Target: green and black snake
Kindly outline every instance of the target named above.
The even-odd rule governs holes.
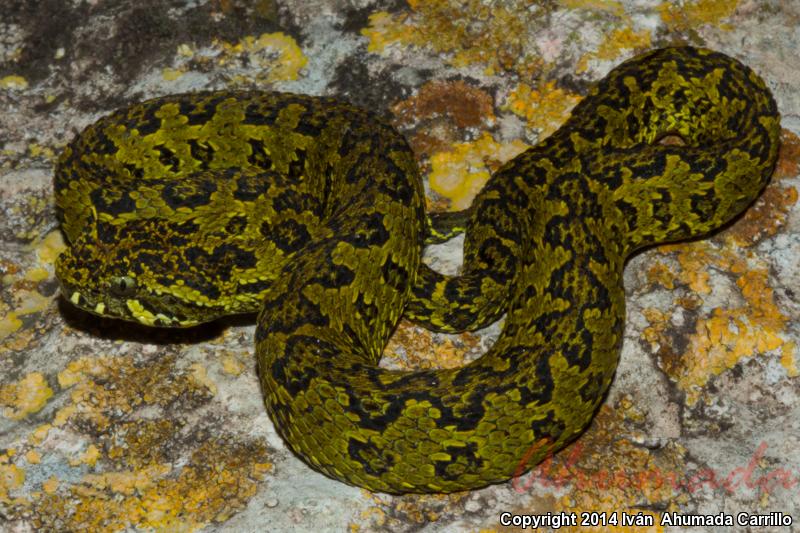
[[[371,112],[328,98],[264,92],[222,91],[166,96],[123,108],[91,125],[64,149],[55,174],[55,191],[63,230],[70,245],[56,263],[63,296],[86,311],[156,326],[190,326],[230,314],[259,311],[256,334],[257,365],[269,414],[289,447],[315,469],[348,483],[390,493],[457,491],[508,480],[575,438],[588,424],[608,388],[617,365],[625,317],[622,275],[625,258],[644,246],[706,234],[740,214],[766,185],[777,158],[780,119],[769,89],[751,69],[722,54],[687,46],[655,50],[622,63],[590,90],[558,132],[503,165],[480,192],[468,213],[462,275],[446,277],[421,264],[421,248],[436,230],[425,213],[423,187],[413,153],[402,136]],[[450,331],[481,327],[506,314],[503,332],[485,355],[461,368],[407,372],[380,368],[377,362],[402,313],[425,326]],[[681,142],[660,142],[668,135]]]

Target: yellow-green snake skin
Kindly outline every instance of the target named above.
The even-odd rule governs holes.
[[[188,326],[236,313],[259,311],[256,338],[257,364],[269,414],[289,447],[315,469],[348,483],[390,493],[457,491],[508,480],[575,438],[588,424],[608,388],[617,365],[625,318],[622,273],[627,256],[645,246],[706,234],[740,214],[757,196],[771,175],[779,144],[779,116],[768,88],[752,70],[723,54],[687,47],[655,50],[620,64],[590,91],[556,133],[502,166],[477,196],[469,213],[462,276],[445,277],[420,264],[422,244],[437,232],[425,214],[423,189],[414,156],[401,135],[370,112],[327,98],[263,92],[214,92],[165,96],[119,110],[86,128],[62,153],[54,179],[62,226],[70,245],[56,263],[64,297],[87,311],[156,326]],[[501,336],[486,354],[462,368],[408,372],[378,368],[382,352],[402,313],[420,323],[446,332],[483,326],[506,314]],[[667,135],[683,142],[661,142]]]

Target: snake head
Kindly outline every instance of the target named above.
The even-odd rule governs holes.
[[[231,280],[231,256],[224,251],[231,249],[223,243],[198,240],[195,223],[167,221],[162,219],[142,219],[115,224],[100,221],[85,229],[57,259],[56,274],[61,286],[62,295],[74,305],[93,314],[136,322],[149,326],[170,327],[189,327],[237,312],[231,305],[227,295],[235,291],[235,283]]]

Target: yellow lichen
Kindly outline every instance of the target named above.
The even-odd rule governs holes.
[[[43,424],[37,427],[33,432],[29,434],[29,442],[33,445],[38,445],[42,443],[47,436],[52,426],[51,424]]]
[[[62,427],[76,412],[78,408],[74,405],[69,405],[56,411],[56,413],[52,421],[52,426],[57,427]]]
[[[9,502],[9,492],[22,486],[25,480],[25,471],[13,464],[0,464],[0,502]]]
[[[100,451],[94,444],[90,444],[87,448],[85,452],[80,456],[80,463],[86,464],[89,466],[95,466],[95,465],[100,457]]]
[[[62,233],[59,231],[52,231],[45,236],[38,244],[36,251],[39,263],[45,265],[50,265],[54,264],[57,258],[64,250],[66,246],[64,242]]]
[[[0,405],[4,405],[3,415],[7,418],[14,420],[24,419],[27,415],[40,411],[46,404],[48,399],[52,397],[53,392],[43,375],[38,372],[32,372],[16,383],[0,386]]]
[[[25,457],[26,461],[31,464],[36,464],[40,463],[41,459],[41,455],[35,450],[30,450],[26,452]]]
[[[48,270],[42,267],[35,267],[28,270],[25,274],[25,279],[29,281],[38,282],[46,280],[51,276]]]
[[[202,366],[194,365],[187,371],[176,366],[174,358],[166,357],[138,366],[125,357],[84,357],[71,362],[58,376],[59,384],[70,392],[69,403],[57,412],[50,423],[39,427],[32,442],[42,442],[51,427],[73,423],[73,428],[90,428],[92,441],[68,462],[74,468],[93,467],[93,471],[84,475],[76,482],[52,479],[42,484],[42,492],[26,504],[34,508],[35,526],[42,529],[115,531],[125,529],[170,530],[195,530],[213,522],[222,522],[242,508],[255,493],[258,483],[272,466],[267,460],[266,449],[261,443],[241,444],[218,431],[211,435],[202,432],[187,440],[181,432],[182,421],[173,414],[182,402],[207,401],[210,382]],[[147,418],[140,417],[134,409],[149,409]]]
[[[688,340],[688,344],[683,353],[672,353],[670,340],[666,331],[670,328],[667,315],[645,313],[650,325],[644,332],[647,340],[661,346],[662,360],[666,370],[686,394],[688,404],[692,405],[700,399],[704,385],[713,377],[735,366],[744,359],[779,349],[783,352],[782,361],[788,373],[797,372],[794,363],[794,345],[784,340],[784,330],[789,318],[777,306],[769,277],[769,268],[766,264],[742,258],[734,254],[729,247],[715,252],[705,242],[674,245],[665,248],[677,253],[677,259],[681,269],[673,274],[679,283],[685,285],[697,295],[711,295],[713,290],[709,282],[711,269],[725,270],[735,277],[739,298],[726,297],[727,307],[715,307],[700,315]]]
[[[179,44],[172,66],[162,69],[161,75],[166,81],[173,81],[194,69],[213,69],[226,76],[233,85],[267,84],[283,81],[292,81],[298,79],[303,68],[307,65],[308,59],[293,38],[281,32],[262,34],[258,36],[248,35],[236,42],[229,42],[222,39],[214,39],[209,45],[210,50],[198,52],[189,44]],[[242,70],[241,65],[245,62],[257,68]]]
[[[501,70],[516,72],[522,76],[529,76],[541,66],[541,59],[527,51],[536,49],[532,41],[534,37],[529,30],[547,7],[535,8],[527,1],[519,0],[498,4],[489,4],[480,0],[455,1],[451,0],[440,0],[422,1],[412,0],[408,2],[411,11],[392,14],[382,12],[374,14],[369,18],[369,26],[361,31],[363,35],[369,38],[368,50],[375,53],[384,53],[389,46],[395,44],[430,49],[437,53],[445,54],[444,59],[458,68],[474,64],[483,64],[486,75],[492,75]]]
[[[740,0],[688,0],[680,3],[668,1],[661,4],[658,8],[662,19],[667,26],[673,30],[694,29],[705,24],[715,25],[722,29],[729,30],[734,29],[729,25],[720,22],[734,14]]]
[[[157,478],[163,477],[171,471],[170,465],[151,465],[135,471],[128,471],[106,472],[99,474],[87,474],[83,476],[82,482],[92,487],[102,490],[108,489],[112,492],[123,495],[130,496],[148,489],[157,482]]]
[[[405,24],[405,18],[396,17],[386,12],[377,12],[369,15],[369,26],[361,30],[362,35],[369,38],[368,51],[372,53],[382,53],[386,48],[392,44],[402,42],[408,42],[413,40],[414,29]]]
[[[476,193],[481,189],[488,179],[493,169],[492,161],[502,163],[516,156],[527,147],[522,141],[517,140],[503,144],[496,142],[490,134],[484,132],[479,139],[473,142],[458,143],[450,150],[431,155],[430,189],[451,200],[453,208],[457,210],[464,209],[469,206]]]
[[[58,487],[59,483],[57,476],[52,476],[42,483],[42,489],[45,493],[50,494],[55,493]]]
[[[633,28],[627,26],[612,31],[605,36],[597,51],[589,53],[581,57],[577,64],[576,71],[581,72],[585,71],[588,67],[590,61],[594,59],[609,61],[616,60],[619,56],[621,50],[630,49],[636,50],[649,48],[651,44],[651,34],[650,30],[646,29],[636,32]]]
[[[162,68],[162,78],[166,81],[174,81],[178,79],[184,75],[185,71],[181,69],[177,69],[168,67]]]
[[[572,108],[579,102],[581,98],[557,87],[554,81],[548,81],[540,88],[534,88],[525,83],[521,83],[509,94],[506,104],[502,107],[525,119],[530,127],[539,130],[541,137],[546,137],[561,126],[569,116]]]
[[[228,518],[256,493],[256,484],[271,467],[270,463],[254,461],[263,451],[228,445],[211,441],[200,445],[189,459],[189,463],[176,472],[170,464],[151,464],[138,469],[85,475],[80,483],[65,485],[61,495],[55,494],[44,497],[38,509],[43,524],[48,524],[57,519],[75,529],[104,530],[118,530],[133,527],[139,529],[154,529],[167,531],[199,529],[212,522],[222,522]],[[65,514],[68,505],[71,511]]]
[[[111,413],[130,413],[137,407],[150,404],[163,405],[173,401],[176,396],[182,395],[203,396],[207,394],[207,388],[193,377],[174,372],[174,358],[165,358],[146,366],[136,366],[130,359],[118,357],[84,357],[69,363],[66,369],[58,374],[58,381],[62,388],[71,388],[70,395],[73,405],[66,406],[56,414],[56,419],[64,420],[62,413],[72,409],[68,416],[78,416],[86,423],[92,424],[99,430],[106,430],[112,422]],[[91,406],[75,411],[76,405]],[[114,384],[106,387],[102,384]]]
[[[263,74],[258,74],[256,81],[263,81],[271,83],[298,79],[300,70],[306,66],[308,60],[294,39],[281,32],[263,34],[258,37],[246,36],[237,43],[231,43],[220,40],[214,42],[215,47],[220,48],[222,53],[217,60],[220,66],[225,66],[246,56],[253,63],[260,67]]]
[[[0,340],[4,339],[19,330],[22,326],[22,322],[13,311],[0,318]]]
[[[43,295],[37,291],[33,290],[26,290],[18,290],[15,295],[18,301],[18,305],[14,310],[13,314],[18,317],[40,312],[48,308],[52,302],[52,298]]]
[[[181,43],[177,48],[177,52],[180,56],[188,58],[192,58],[195,52],[191,44]]]
[[[782,351],[781,363],[786,370],[789,377],[797,377],[800,373],[800,369],[798,369],[798,362],[795,355],[796,353],[796,346],[794,342],[788,341],[783,344]]]
[[[402,320],[386,349],[387,356],[386,361],[396,363],[399,368],[408,369],[452,368],[463,366],[466,362],[465,358],[470,351],[475,350],[479,342],[479,338],[473,333],[461,333],[456,341],[446,338],[441,341],[436,340],[435,336],[429,331]]]
[[[257,39],[252,42],[251,51],[256,52],[264,50],[271,50],[277,53],[277,56],[272,64],[269,81],[296,80],[300,70],[306,66],[308,60],[294,39],[280,32],[269,34],[263,34]],[[246,37],[246,41],[249,45],[251,41]]]
[[[658,284],[665,288],[670,290],[674,288],[674,277],[668,267],[663,262],[656,261],[647,270],[646,275],[649,282],[654,284]]]
[[[190,366],[192,372],[192,376],[197,383],[206,387],[212,394],[216,395],[218,390],[216,385],[212,379],[208,376],[206,368],[201,363],[195,363]]]
[[[226,353],[221,358],[222,367],[222,371],[226,374],[233,376],[237,376],[241,374],[245,369],[244,365],[234,354]]]
[[[35,142],[33,142],[28,145],[28,151],[29,155],[33,158],[37,158],[41,156],[49,160],[53,160],[55,156],[55,153],[53,149],[47,146],[43,146]]]
[[[18,75],[9,75],[0,79],[0,89],[7,89],[22,90],[27,88],[28,84],[27,80],[23,77]]]
[[[616,0],[559,0],[559,4],[563,7],[570,9],[585,9],[595,11],[607,12],[619,17],[625,16],[625,9],[622,3]]]

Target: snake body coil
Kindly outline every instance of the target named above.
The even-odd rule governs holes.
[[[764,81],[737,61],[717,53],[680,46],[653,51],[621,64],[595,86],[557,133],[512,160],[495,173],[474,202],[467,228],[463,274],[449,279],[420,264],[421,246],[430,229],[425,217],[423,190],[414,157],[402,137],[372,114],[330,99],[259,92],[215,92],[162,97],[120,110],[90,126],[66,148],[57,166],[55,188],[63,228],[70,244],[56,265],[64,296],[92,313],[161,326],[188,326],[233,313],[260,310],[256,335],[258,368],[269,414],[290,447],[314,468],[346,482],[385,492],[443,492],[468,489],[507,480],[574,438],[586,427],[607,390],[617,365],[625,317],[622,275],[625,258],[640,247],[705,234],[741,213],[766,184],[778,154],[779,116]],[[442,331],[481,326],[507,314],[500,338],[486,354],[463,368],[409,372],[381,369],[376,363],[404,308],[408,317]],[[658,142],[666,136],[680,137],[680,144]]]

